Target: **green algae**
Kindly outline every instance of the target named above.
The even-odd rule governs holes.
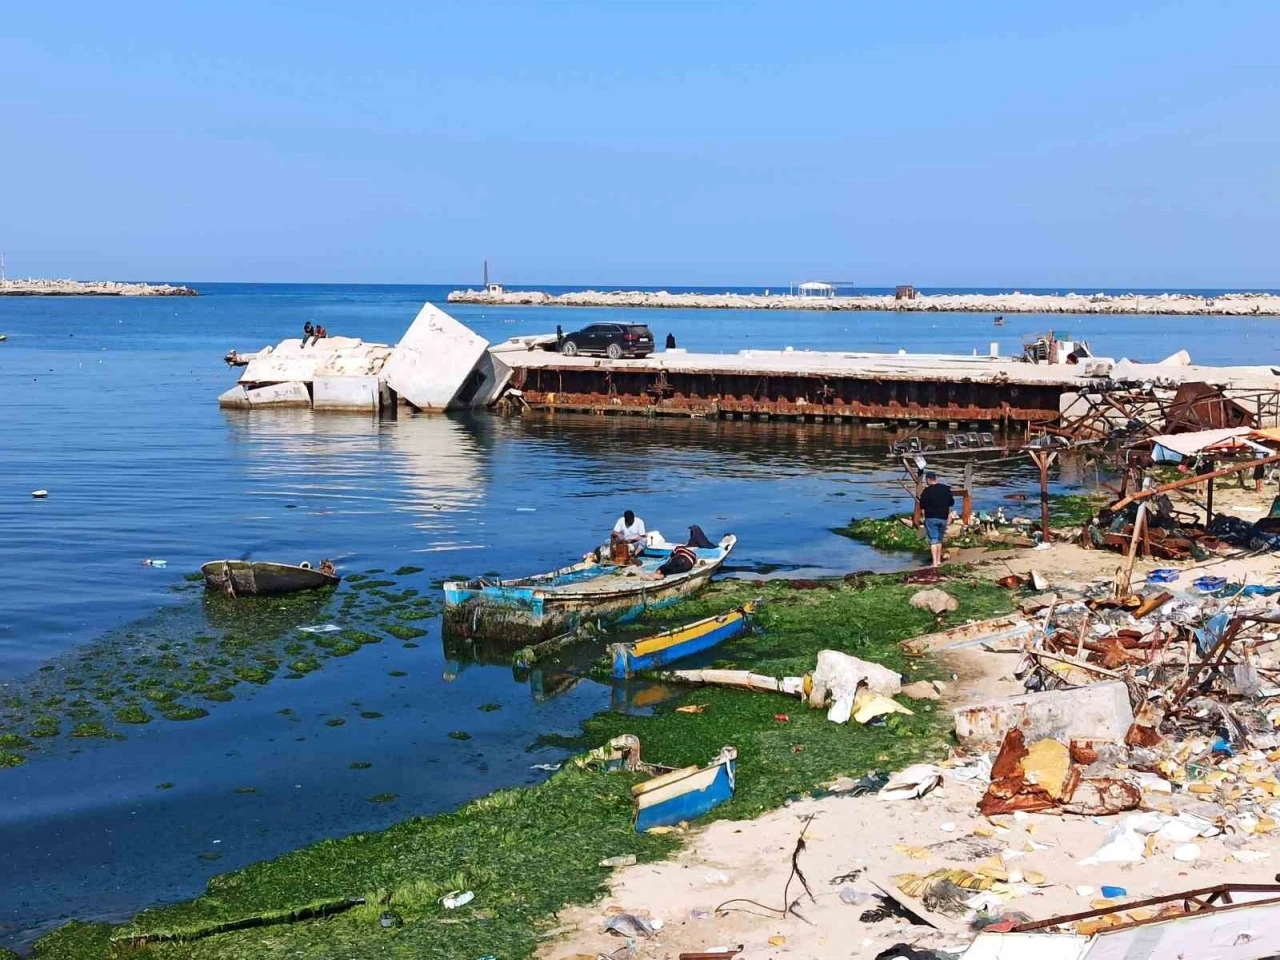
[[[388,672],[388,676],[399,678],[408,676],[407,672],[402,670],[392,670]]]
[[[387,803],[394,802],[398,799],[398,795],[394,793],[381,793],[366,798],[367,802],[378,803]]]
[[[421,629],[400,624],[390,624],[384,628],[387,633],[403,641],[408,641],[415,640],[427,634],[427,631]]]
[[[82,722],[73,729],[70,736],[77,738],[106,738],[111,736],[110,732],[101,722]]]
[[[5,734],[0,736],[0,748],[21,749],[31,748],[31,741],[26,738],[16,734]]]
[[[633,775],[589,775],[570,765],[533,788],[497,792],[448,814],[414,818],[382,831],[327,841],[211,880],[205,897],[145,912],[121,927],[67,926],[41,941],[39,957],[102,959],[139,938],[166,936],[183,942],[148,942],[147,955],[161,960],[235,960],[266,955],[305,958],[332,957],[502,956],[507,960],[531,956],[559,910],[597,897],[610,872],[599,860],[629,853],[646,862],[671,853],[680,842],[673,837],[636,834],[631,824]],[[713,688],[679,690],[648,717],[603,713],[586,722],[575,746],[593,746],[620,732],[636,733],[648,758],[673,765],[703,764],[727,743],[739,749],[737,794],[712,816],[730,818],[753,816],[842,773],[859,775],[935,756],[945,735],[943,714],[912,704],[917,715],[896,720],[894,727],[841,727],[782,695]],[[760,632],[728,642],[717,651],[718,663],[770,674],[797,674],[811,669],[818,650],[840,649],[927,677],[929,664],[908,662],[897,643],[936,626],[934,617],[907,604],[916,587],[889,577],[865,577],[819,590],[792,589],[782,583],[723,583],[653,620],[661,623],[692,620],[761,596]],[[951,622],[988,616],[1008,608],[1009,594],[991,584],[953,580],[941,585],[961,603]],[[459,887],[476,891],[475,907],[445,914],[438,895]],[[307,920],[309,907],[365,896],[369,907]],[[231,929],[226,925],[273,918],[282,922],[269,932]],[[384,931],[377,918],[392,909],[403,923]],[[680,714],[674,708],[687,702],[707,705],[701,714]],[[785,725],[773,719],[781,711],[792,717]]]
[[[372,764],[370,762],[360,761],[354,761],[349,764],[349,769],[356,770],[363,770],[371,768]]]
[[[424,568],[416,566],[401,566],[394,572],[398,576],[405,576],[423,573],[424,572]]]
[[[0,749],[0,768],[11,768],[16,767],[25,762],[26,758],[24,755],[6,750]]]
[[[471,734],[470,734],[465,731],[451,731],[446,735],[451,739],[461,741],[471,740]]]
[[[1050,525],[1055,528],[1078,527],[1095,518],[1100,508],[1107,504],[1108,498],[1097,495],[1071,494],[1050,494]]]
[[[419,599],[412,588],[388,595],[397,605],[428,603],[418,610],[390,604],[372,594],[376,588],[396,586],[394,579],[370,583],[367,590],[318,591],[281,597],[232,599],[208,592],[107,633],[89,645],[64,654],[27,676],[7,683],[0,718],[0,737],[20,736],[38,751],[49,750],[79,724],[96,722],[117,729],[139,722],[143,713],[167,720],[193,720],[209,715],[206,709],[185,705],[194,696],[211,705],[236,700],[232,689],[238,684],[265,685],[281,678],[297,679],[322,668],[326,660],[355,653],[364,645],[381,642],[382,623],[402,615],[419,620],[435,615],[426,598]],[[346,630],[336,639],[298,634],[298,627],[330,620],[340,614]]]
[[[153,717],[145,711],[142,707],[135,705],[131,705],[118,710],[114,715],[116,722],[127,724],[145,724],[152,721]]]
[[[339,727],[345,725],[346,721],[342,718],[330,718],[325,721],[325,725],[332,727]]]
[[[502,709],[502,704],[495,702],[486,702],[478,708],[481,712],[494,712]]]
[[[167,790],[171,789],[175,786],[174,783],[165,781],[156,785],[156,789],[161,790]]]
[[[383,719],[383,714],[376,711],[363,711],[359,714],[361,718],[368,720]]]

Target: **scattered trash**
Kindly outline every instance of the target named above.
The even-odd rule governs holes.
[[[555,762],[553,763],[542,763],[531,765],[530,769],[547,772],[555,772],[561,769],[563,763],[559,762]]]
[[[863,891],[851,886],[844,886],[838,894],[843,903],[853,906],[862,906],[881,903],[882,899],[878,894]]]
[[[1109,886],[1103,885],[1100,890],[1101,896],[1108,899],[1114,899],[1128,896],[1126,888],[1115,886]]]
[[[303,633],[317,634],[339,632],[342,628],[335,624],[329,623],[324,624],[301,626],[297,629]]]
[[[147,558],[142,561],[142,565],[148,567],[153,567],[162,568],[167,567],[167,560],[163,559],[157,559]]]
[[[49,491],[45,489],[39,489],[32,491],[31,496],[38,499],[43,499],[49,497]]]
[[[915,764],[891,775],[884,787],[880,789],[878,796],[884,800],[893,800],[912,799],[924,796],[942,783],[942,773],[940,768],[932,764]]]
[[[706,712],[708,704],[689,704],[676,707],[674,712],[688,714],[700,714]]]
[[[785,936],[779,935],[768,937],[768,944],[771,946],[780,946],[785,944],[787,939]]]
[[[602,927],[602,931],[633,940],[640,939],[650,939],[655,935],[656,931],[650,922],[640,916],[630,913],[621,913],[607,919]]]
[[[1197,844],[1191,843],[1187,843],[1179,846],[1174,850],[1172,856],[1176,861],[1186,863],[1193,862],[1199,859],[1201,852],[1200,848]]]
[[[628,854],[604,859],[599,862],[599,866],[609,868],[613,868],[633,865],[637,863],[637,857],[633,854]]]
[[[452,910],[464,906],[472,901],[475,895],[472,891],[454,891],[441,898],[439,902],[447,909]]]
[[[784,713],[774,714],[775,721],[779,723],[788,723],[790,719],[788,714]]]
[[[1180,575],[1180,571],[1170,568],[1159,568],[1148,573],[1146,577],[1147,582],[1153,584],[1158,584],[1171,583],[1177,580]]]

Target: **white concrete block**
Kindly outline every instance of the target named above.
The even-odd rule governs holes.
[[[309,344],[304,348],[298,339],[285,340],[270,351],[261,351],[246,365],[239,381],[246,384],[292,381],[313,382],[318,376],[378,376],[392,349],[384,344],[366,343],[357,338],[343,337],[330,337]]]
[[[1071,739],[1122,743],[1134,720],[1126,685],[1120,681],[1107,681],[1075,689],[1048,691],[1008,697],[956,709],[954,715],[957,738],[969,745],[999,748],[1006,733],[1015,726],[1021,728],[1028,743],[1046,737],[1066,742]]]
[[[312,400],[314,409],[377,411],[379,407],[379,378],[375,376],[347,376],[341,377],[319,376],[313,381]]]
[[[245,388],[239,384],[237,384],[219,396],[218,401],[220,406],[226,408],[246,408],[250,405]]]
[[[453,404],[459,391],[486,350],[489,342],[430,303],[424,305],[382,368],[382,377],[401,397],[420,410],[443,410]]]
[[[297,381],[271,384],[246,390],[245,393],[247,402],[250,407],[268,406],[311,406],[311,396],[305,384]]]

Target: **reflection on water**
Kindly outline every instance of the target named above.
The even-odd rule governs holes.
[[[883,432],[847,426],[631,418],[317,415],[309,410],[220,411],[214,399],[231,382],[221,354],[292,334],[308,317],[370,339],[393,341],[416,310],[421,292],[316,288],[295,292],[238,288],[178,303],[103,301],[9,303],[4,370],[25,388],[0,395],[0,527],[0,682],[31,675],[55,658],[171,613],[147,643],[163,643],[188,620],[216,630],[237,630],[235,611],[184,588],[182,576],[210,558],[335,559],[342,572],[406,569],[397,585],[437,599],[434,580],[493,571],[511,577],[555,569],[602,541],[623,509],[635,509],[652,529],[678,535],[695,522],[713,538],[736,532],[735,567],[806,576],[912,564],[830,534],[852,516],[903,510],[910,502]],[[122,742],[76,744],[82,751],[0,771],[0,876],[25,878],[20,890],[0,898],[0,943],[21,941],[64,918],[122,917],[150,904],[197,894],[209,876],[317,840],[451,807],[498,786],[529,782],[556,751],[527,751],[540,733],[575,734],[582,719],[599,709],[645,710],[667,695],[651,685],[580,682],[577,663],[547,664],[518,683],[509,656],[441,646],[438,620],[415,621],[430,632],[414,644],[383,638],[293,680],[284,668],[262,684],[245,683],[201,720],[142,724]],[[872,345],[875,338],[930,340],[940,333],[902,329],[898,319],[805,316],[782,334],[777,317],[669,316],[681,342],[702,350],[763,345],[762,337],[793,337],[797,346]],[[1015,489],[1035,494],[1031,464],[976,465],[979,506]],[[308,598],[270,642],[293,641],[298,620],[344,620],[348,582],[333,599]],[[510,333],[498,315],[462,311],[486,335]],[[971,339],[967,319],[943,318],[953,339]],[[531,329],[555,327],[550,315],[516,312]],[[369,804],[368,795],[397,793],[397,804]],[[143,567],[144,558],[165,558],[168,567]]]

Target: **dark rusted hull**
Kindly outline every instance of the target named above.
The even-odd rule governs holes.
[[[235,596],[268,596],[338,586],[340,577],[300,566],[267,562],[252,562],[240,560],[219,560],[205,563],[201,569],[207,588]]]

